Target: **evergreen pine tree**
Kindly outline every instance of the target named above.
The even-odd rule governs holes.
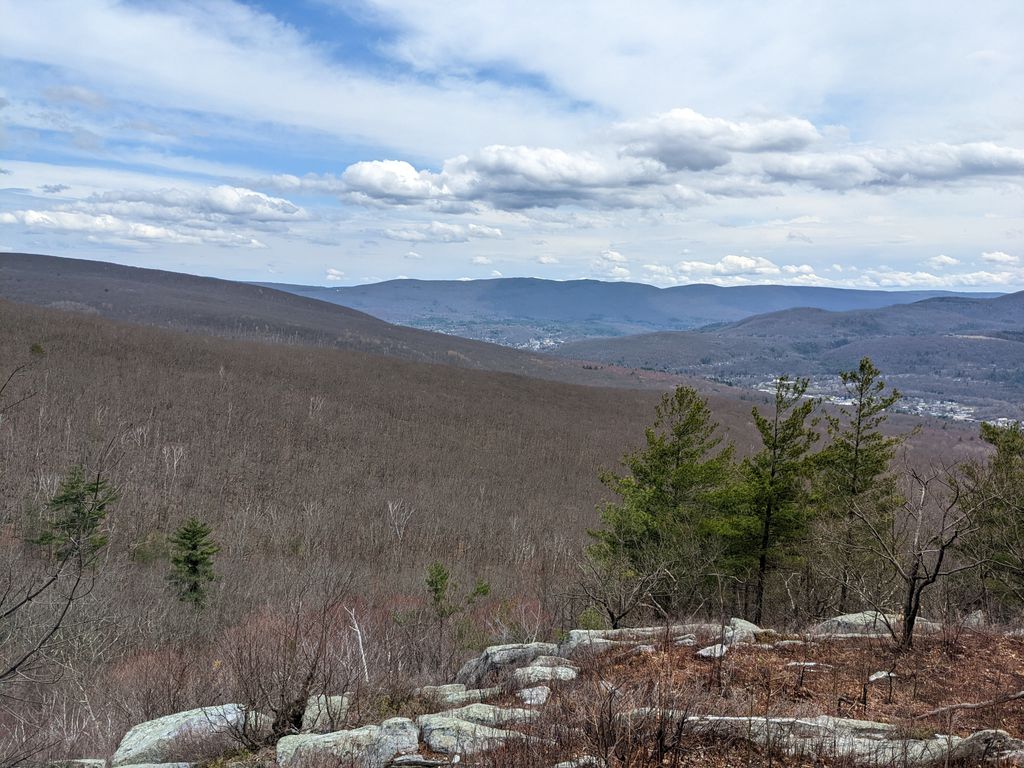
[[[198,609],[205,608],[208,584],[214,580],[213,557],[221,548],[211,539],[212,529],[197,518],[191,517],[177,529],[170,540],[173,549],[171,556],[172,572],[169,579],[177,591],[178,598]]]
[[[731,545],[731,563],[736,570],[755,573],[754,622],[759,624],[763,617],[765,588],[768,577],[788,555],[796,554],[807,536],[809,518],[806,500],[806,481],[809,468],[810,450],[820,436],[815,430],[817,419],[809,419],[819,401],[804,397],[810,381],[804,378],[791,380],[783,375],[776,383],[773,412],[767,417],[755,406],[752,410],[753,419],[764,446],[757,454],[744,460],[741,468],[742,480],[736,489],[732,511],[721,519],[720,532]]]
[[[839,590],[838,605],[840,614],[846,612],[851,577],[858,565],[854,560],[854,542],[858,534],[854,508],[882,513],[896,505],[894,479],[887,474],[896,449],[907,436],[888,436],[880,432],[888,411],[902,397],[898,389],[885,392],[886,384],[880,377],[881,373],[868,357],[861,360],[857,369],[839,373],[850,404],[838,406],[838,415],[826,414],[827,427],[831,442],[817,456],[819,495],[825,508],[831,511],[829,518],[843,528],[834,552],[828,553],[832,562],[838,565]]]
[[[619,502],[607,504],[601,512],[603,527],[590,533],[598,542],[589,550],[590,558],[626,566],[642,574],[655,564],[670,571],[674,564],[686,559],[684,552],[697,546],[706,535],[705,524],[714,511],[713,495],[726,483],[732,468],[732,445],[724,445],[706,402],[693,388],[678,387],[671,393],[665,394],[657,407],[655,421],[645,431],[645,447],[623,458],[628,474],[602,473],[601,481],[621,498]]]

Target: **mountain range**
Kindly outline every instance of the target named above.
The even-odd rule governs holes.
[[[687,332],[663,332],[618,338],[592,339],[567,343],[554,350],[558,355],[631,367],[646,368],[712,378],[738,385],[759,388],[779,374],[811,376],[826,390],[837,385],[836,372],[854,367],[860,358],[868,356],[921,407],[934,414],[983,418],[1024,416],[1020,405],[1024,398],[1024,291],[991,298],[941,297],[875,309],[835,312],[818,309],[798,308],[751,317],[729,325]]]
[[[668,330],[687,330],[713,324],[734,322],[758,314],[799,307],[836,311],[878,308],[936,297],[991,297],[999,294],[960,294],[937,291],[899,291],[859,290],[802,286],[764,285],[726,287],[704,284],[659,288],[646,284],[589,280],[557,281],[528,278],[501,278],[469,281],[428,281],[404,279],[351,287],[329,287],[263,284],[284,291],[349,307],[395,323],[509,345],[544,348],[575,339],[616,336]]]

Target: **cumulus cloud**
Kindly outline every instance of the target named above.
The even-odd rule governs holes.
[[[447,197],[451,194],[443,182],[440,175],[425,171],[418,171],[410,164],[404,161],[389,160],[360,161],[348,167],[342,174],[341,179],[347,191],[367,198],[403,204]]]
[[[599,256],[591,262],[591,269],[594,276],[618,280],[628,280],[631,275],[628,259],[618,251],[612,249],[608,249],[601,252]]]
[[[906,187],[948,183],[988,177],[1024,176],[1024,150],[1002,146],[988,142],[955,145],[940,143],[893,149],[867,149],[855,152],[804,154],[777,154],[762,160],[762,169],[769,180],[777,182],[805,182],[826,190],[842,190],[860,187]]]
[[[489,265],[493,263],[489,257],[485,256],[475,256],[471,258],[471,263],[478,265]]]
[[[755,275],[759,276],[778,275],[781,271],[780,267],[773,262],[763,257],[728,254],[717,262],[691,261],[682,261],[676,267],[679,272],[696,277],[703,276],[740,276]]]
[[[958,265],[960,262],[958,259],[942,254],[926,259],[926,263],[931,267],[937,269]]]
[[[831,282],[816,274],[814,267],[808,264],[778,264],[767,258],[759,256],[728,254],[717,261],[683,260],[673,265],[659,264],[644,264],[645,278],[651,282],[663,285],[676,285],[697,282],[706,282],[718,285],[739,285],[769,281],[785,284],[810,285],[826,285]]]
[[[176,244],[212,244],[225,246],[266,247],[251,231],[286,231],[289,223],[309,220],[310,216],[305,210],[285,199],[272,197],[250,189],[221,185],[204,188],[106,191],[44,210],[28,209],[7,214],[0,223],[20,224],[33,231],[50,230],[68,234],[79,233],[96,240],[147,242],[159,241]]]
[[[1015,265],[1020,263],[1019,257],[1000,251],[982,252],[981,258],[985,261],[992,264]]]
[[[427,225],[409,228],[389,228],[383,231],[383,235],[391,239],[409,242],[430,242],[461,243],[480,238],[491,239],[498,239],[503,236],[501,229],[484,225],[474,224],[464,225],[433,221]]]
[[[144,243],[159,242],[190,245],[211,244],[234,247],[262,248],[267,246],[256,239],[235,233],[215,230],[198,233],[183,232],[172,228],[131,221],[107,214],[95,215],[81,212],[21,210],[12,212],[0,213],[0,224],[21,224],[31,231],[52,231],[68,234],[81,234],[99,242]]]
[[[345,276],[345,273],[335,268],[328,268],[326,272],[325,279],[328,281],[335,282],[343,280]]]
[[[417,252],[410,250],[404,254],[403,258],[413,260],[420,260],[424,257]]]
[[[491,145],[471,155],[461,155],[446,161],[438,172],[416,168],[406,161],[392,160],[361,161],[350,165],[341,175],[345,193],[354,201],[373,204],[422,205],[452,212],[470,211],[476,203],[503,210],[517,210],[575,205],[603,207],[627,207],[631,205],[630,194],[660,181],[664,169],[652,160],[599,155],[542,147]]]
[[[552,255],[548,254],[544,254],[536,257],[536,262],[543,265],[550,265],[559,263],[559,259]]]
[[[749,122],[738,122],[703,115],[689,108],[678,108],[646,120],[619,124],[612,131],[625,145],[623,151],[630,155],[656,159],[670,169],[700,171],[719,167],[729,162],[732,152],[750,153],[799,151],[821,138],[813,123],[797,118],[768,119]]]

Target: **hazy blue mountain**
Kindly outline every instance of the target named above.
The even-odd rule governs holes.
[[[754,315],[797,307],[833,310],[871,309],[941,296],[993,296],[998,294],[959,294],[936,291],[881,291],[771,285],[728,287],[698,284],[660,289],[646,284],[589,280],[555,281],[530,278],[504,278],[472,281],[428,281],[403,279],[352,287],[327,287],[268,284],[278,289],[356,309],[391,322],[514,345],[547,346],[549,342],[667,330],[686,330],[722,322],[733,322]]]

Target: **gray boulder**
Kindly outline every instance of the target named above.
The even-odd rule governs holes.
[[[724,657],[728,651],[729,646],[725,644],[719,643],[701,649],[696,652],[696,656],[701,658],[716,659]]]
[[[891,627],[894,631],[899,627],[900,621],[899,617],[889,614],[884,614],[874,611],[861,612],[845,614],[828,619],[810,628],[810,635],[827,636],[875,635],[889,636]]]
[[[524,734],[516,731],[482,725],[441,714],[421,715],[417,720],[421,731],[423,742],[433,751],[449,755],[469,755],[496,748],[513,741],[522,741],[527,738]]]
[[[530,667],[517,668],[513,674],[513,681],[517,688],[531,687],[543,683],[554,681],[566,682],[575,680],[578,675],[577,668],[566,666],[545,667]]]
[[[450,684],[438,686],[425,686],[414,691],[414,695],[424,698],[432,699],[444,707],[456,707],[484,701],[501,695],[504,690],[500,687],[495,687],[480,689],[469,689],[463,684]]]
[[[440,715],[454,718],[481,725],[493,727],[503,727],[514,724],[528,722],[535,719],[541,714],[537,711],[520,708],[507,708],[486,704],[477,703],[439,713]]]
[[[360,728],[325,734],[303,734],[283,737],[277,743],[277,764],[279,768],[301,765],[305,762],[320,763],[327,761],[349,765],[355,768],[383,768],[398,756],[417,752],[419,744],[419,729],[411,720],[404,718],[392,718],[378,725],[368,725]]]
[[[547,686],[542,685],[523,689],[517,692],[517,695],[524,704],[538,706],[546,704],[551,694],[551,689]]]
[[[308,699],[301,726],[301,731],[309,733],[325,733],[338,730],[343,726],[350,706],[351,696],[348,692],[340,696],[317,695]]]
[[[240,704],[225,704],[172,714],[136,725],[124,736],[111,760],[112,766],[137,765],[147,763],[170,763],[183,759],[196,760],[220,756],[238,746],[240,735],[259,740],[270,732],[271,720],[260,713],[248,711]]]
[[[558,646],[550,643],[509,644],[488,647],[478,657],[467,662],[456,675],[456,683],[471,687],[478,687],[488,676],[505,668],[527,664],[540,655],[558,655]]]

